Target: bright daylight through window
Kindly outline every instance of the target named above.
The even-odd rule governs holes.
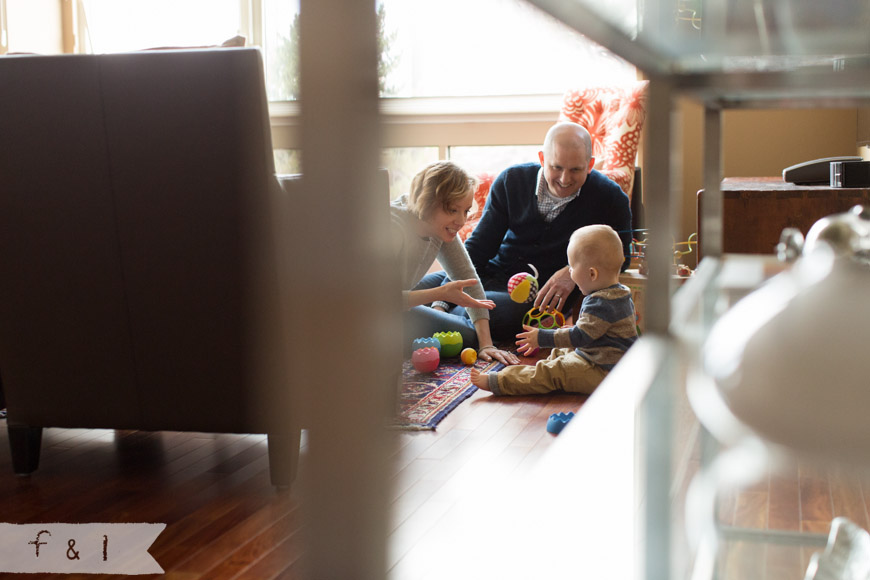
[[[524,0],[379,0],[377,4],[381,56],[378,64],[382,97],[446,97],[506,95],[556,94],[585,82],[607,83],[634,80],[635,72],[633,68]],[[283,0],[265,0],[264,15],[265,39],[270,80],[270,99],[293,99],[298,92],[296,49],[298,45],[298,2]]]
[[[378,73],[381,96],[394,104],[429,98],[449,99],[461,112],[464,99],[506,96],[560,95],[572,88],[592,84],[621,84],[636,79],[634,68],[524,0],[376,0],[378,31],[381,48]],[[248,45],[261,45],[264,55],[268,98],[272,101],[293,101],[299,97],[299,0],[81,0],[80,35],[86,52],[115,52],[153,47],[218,45],[238,34],[246,37]],[[431,132],[424,121],[418,133],[419,146],[386,142],[384,162],[391,172],[391,191],[394,196],[406,191],[414,172],[440,156],[450,157],[476,171],[478,167],[493,171],[515,162],[535,160],[538,139],[520,141],[511,146],[488,147],[486,134],[479,135],[478,147],[456,147],[441,126],[439,141],[425,139]],[[279,172],[289,173],[301,171],[299,150],[276,149],[276,165]],[[623,19],[627,28],[634,24],[636,0],[611,0],[609,7]],[[522,122],[522,109],[507,115],[499,128]],[[415,107],[416,115],[426,117],[428,109]]]
[[[633,68],[524,0],[380,0],[376,2],[382,51],[379,70],[382,97],[421,97],[554,94],[583,83],[623,82],[635,78]],[[268,67],[269,96],[273,100],[288,100],[298,96],[298,0],[82,0],[81,23],[85,36],[84,51],[97,53],[114,52],[166,46],[201,46],[218,44],[238,34],[246,36],[249,43],[263,43]],[[263,31],[251,30],[261,20]],[[254,13],[263,15],[259,20],[249,17]]]
[[[209,46],[218,44],[241,33],[241,13],[239,0],[81,0],[80,25],[84,33],[83,50],[93,53],[109,53],[163,47]]]

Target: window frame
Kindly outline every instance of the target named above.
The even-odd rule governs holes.
[[[0,0],[0,55],[3,55],[7,53],[9,44],[8,28],[6,8],[6,0]]]
[[[561,106],[562,95],[519,96],[402,98],[380,98],[382,119],[382,141],[384,147],[439,147],[439,158],[446,159],[449,146],[533,145],[541,142],[546,131],[557,120]],[[276,148],[297,149],[301,147],[299,135],[301,106],[298,102],[276,101],[269,104],[273,142]]]

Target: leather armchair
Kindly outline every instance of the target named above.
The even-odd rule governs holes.
[[[8,427],[15,472],[26,474],[37,469],[43,427],[133,429],[268,434],[271,477],[276,485],[289,485],[295,475],[300,436],[288,363],[287,306],[281,298],[292,269],[292,256],[280,253],[286,194],[275,177],[261,54],[245,48],[99,55],[29,56],[0,57],[0,149],[0,374],[8,410]]]

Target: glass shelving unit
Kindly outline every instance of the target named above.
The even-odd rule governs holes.
[[[685,435],[676,425],[687,410],[685,383],[704,374],[698,361],[702,343],[723,309],[776,272],[776,265],[760,258],[746,261],[722,255],[721,136],[722,110],[741,108],[764,109],[865,107],[870,103],[870,2],[837,0],[823,4],[814,0],[614,0],[529,0],[534,4],[636,66],[650,82],[645,135],[644,186],[647,228],[650,232],[649,258],[650,272],[647,289],[647,340],[669,344],[637,413],[643,436],[637,452],[641,457],[644,504],[640,576],[648,579],[734,577],[751,578],[730,563],[754,558],[749,544],[768,541],[762,537],[732,537],[721,542],[715,555],[689,548],[681,505],[673,499],[683,487],[678,466]],[[680,193],[675,186],[673,111],[676,99],[688,97],[704,106],[704,204],[700,227],[705,235],[700,241],[704,258],[693,279],[672,298],[669,264],[676,203]],[[820,537],[790,538],[778,537],[780,549],[801,551],[803,543],[818,544]],[[721,444],[706,445],[701,459],[722,453]]]

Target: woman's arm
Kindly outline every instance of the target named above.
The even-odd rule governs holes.
[[[458,238],[442,245],[438,255],[438,260],[451,280],[474,280],[478,283],[468,288],[468,294],[480,301],[487,301],[484,289],[462,242]],[[488,309],[481,309],[472,307],[467,311],[472,323],[482,318],[488,318]],[[444,302],[452,303],[449,299]]]
[[[462,290],[467,287],[477,285],[478,281],[474,279],[452,281],[434,288],[410,291],[408,295],[408,308],[430,303],[437,300],[441,300],[468,308],[479,308],[490,310],[495,306],[494,302],[490,300],[479,300],[471,297]]]

